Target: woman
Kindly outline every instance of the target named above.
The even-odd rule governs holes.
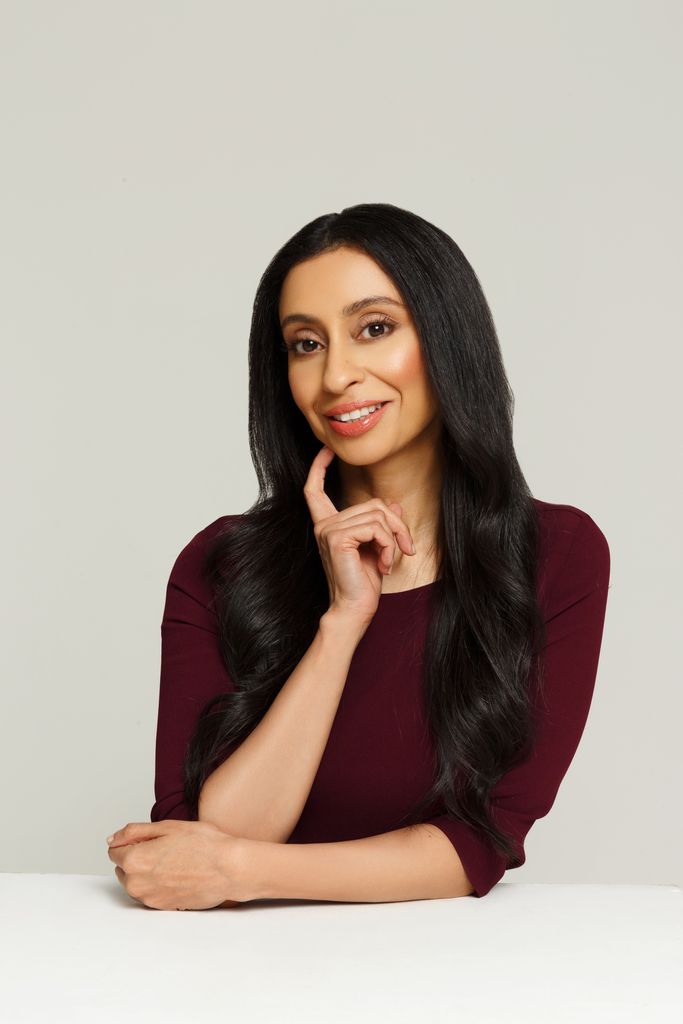
[[[454,240],[421,217],[388,204],[363,204],[312,220],[278,251],[258,284],[250,337],[250,443],[261,495],[248,512],[223,516],[198,533],[177,557],[169,581],[164,614],[154,802],[150,823],[133,823],[116,833],[108,852],[129,895],[154,908],[201,909],[268,897],[381,902],[487,894],[506,871],[525,863],[524,839],[534,821],[548,813],[582,736],[592,697],[603,631],[610,566],[608,542],[590,515],[574,506],[533,498],[516,459],[512,438],[513,403],[491,314],[475,273]]]

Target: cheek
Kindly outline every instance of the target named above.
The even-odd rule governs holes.
[[[424,375],[424,370],[422,357],[419,348],[416,348],[406,353],[402,361],[400,368],[401,374],[405,382],[418,382]]]
[[[289,372],[288,377],[289,386],[292,397],[295,403],[302,412],[306,413],[312,399],[310,393],[310,389],[306,385],[305,377],[295,372]]]
[[[324,441],[325,437],[324,430],[314,409],[313,405],[318,395],[316,387],[306,382],[303,375],[295,373],[289,373],[288,378],[291,395],[294,402],[308,422],[316,437]]]
[[[428,392],[428,384],[425,373],[421,350],[418,345],[414,345],[395,353],[388,368],[391,375],[391,382],[400,390],[416,392],[417,391]]]
[[[430,421],[433,415],[435,399],[426,373],[421,349],[417,343],[403,351],[395,353],[390,374],[386,378],[402,395],[402,416],[400,421],[403,428],[410,429],[421,426]]]

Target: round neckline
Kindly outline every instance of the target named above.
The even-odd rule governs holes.
[[[388,598],[394,598],[403,597],[421,591],[426,591],[429,587],[434,587],[437,583],[441,582],[441,578],[438,579],[426,584],[421,585],[417,587],[407,589],[402,591],[382,593],[380,595],[380,600]]]

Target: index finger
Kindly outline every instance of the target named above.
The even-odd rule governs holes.
[[[311,465],[303,490],[314,523],[337,513],[338,511],[329,496],[324,490],[324,485],[326,470],[334,457],[335,452],[325,444],[316,455]]]

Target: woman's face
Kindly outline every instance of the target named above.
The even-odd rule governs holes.
[[[403,448],[432,427],[431,435],[437,425],[437,407],[425,372],[417,329],[393,282],[368,254],[345,246],[294,265],[284,280],[279,303],[279,317],[283,339],[288,348],[288,380],[293,398],[317,438],[336,452],[344,462],[359,465],[372,464]],[[388,402],[374,426],[356,436],[344,436],[334,430],[326,414],[333,406],[358,400],[366,404]],[[370,297],[380,297],[353,311],[346,308]]]

